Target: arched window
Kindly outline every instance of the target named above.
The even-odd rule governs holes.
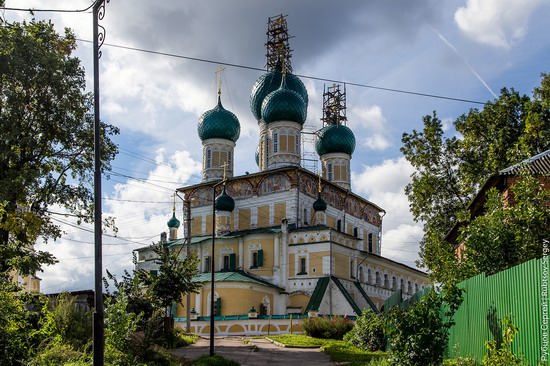
[[[392,278],[392,288],[393,290],[397,290],[397,279],[394,275]]]
[[[380,274],[377,270],[376,272],[376,285],[379,286],[380,286],[381,279],[380,276]]]
[[[384,274],[384,286],[385,288],[389,288],[389,278],[388,274]]]
[[[363,268],[361,265],[359,268],[359,282],[362,283],[364,282],[364,273]]]

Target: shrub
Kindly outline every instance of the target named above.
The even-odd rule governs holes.
[[[515,337],[519,330],[511,321],[510,317],[505,317],[502,321],[503,328],[502,335],[502,342],[500,344],[495,340],[485,342],[485,346],[488,351],[482,361],[483,366],[519,366],[526,365],[526,362],[521,357],[514,355],[511,349],[511,345]]]
[[[353,327],[353,322],[345,317],[337,316],[332,317],[317,317],[304,319],[302,322],[302,327],[307,335],[312,337],[326,339],[343,339],[344,335],[350,331]]]
[[[237,362],[223,358],[222,356],[218,355],[211,356],[207,355],[203,355],[193,362],[192,361],[191,365],[196,366],[238,366],[241,365]]]
[[[454,286],[450,286],[439,293],[432,290],[417,303],[406,310],[395,307],[390,310],[388,317],[386,330],[390,341],[390,363],[401,366],[440,366],[443,360],[443,355],[447,345],[449,328],[454,324],[452,317],[462,301],[462,290]],[[440,310],[445,307],[445,317],[440,316]]]
[[[72,296],[67,293],[64,293],[52,299],[47,299],[41,311],[40,328],[37,335],[42,342],[49,343],[56,342],[62,344],[67,344],[79,349],[86,344],[92,335],[92,320],[91,313],[79,308],[76,302],[76,297]]]
[[[357,318],[354,326],[352,330],[344,336],[344,340],[356,347],[372,351],[385,350],[384,323],[383,314],[376,314],[370,309],[364,309],[363,314]]]
[[[78,363],[86,364],[87,356],[85,353],[75,350],[73,346],[68,344],[54,343],[56,342],[50,344],[47,348],[38,353],[34,359],[30,363],[31,366],[53,366],[71,364],[80,364]]]
[[[458,358],[444,360],[443,365],[444,366],[479,366],[479,364],[474,358],[468,357],[456,357]]]

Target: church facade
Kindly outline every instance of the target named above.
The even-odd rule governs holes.
[[[198,293],[190,295],[190,309],[185,309],[186,299],[176,306],[174,314],[177,322],[185,322],[188,310],[194,320],[212,316],[210,307],[211,297],[215,300],[215,315],[219,320],[274,319],[290,316],[359,315],[366,307],[378,312],[386,299],[399,289],[408,296],[430,284],[426,273],[381,256],[384,209],[351,191],[351,161],[355,146],[355,135],[346,125],[345,92],[339,85],[333,85],[324,92],[322,127],[316,134],[316,151],[320,159],[321,173],[316,174],[302,166],[302,130],[307,117],[308,96],[306,88],[300,79],[291,73],[290,52],[286,30],[286,20],[283,16],[269,19],[268,40],[271,32],[277,36],[268,42],[268,71],[255,82],[250,96],[251,110],[258,122],[260,132],[256,157],[258,172],[234,177],[234,152],[240,133],[238,117],[223,107],[220,90],[216,107],[202,114],[198,123],[198,134],[203,146],[203,178],[202,183],[178,189],[190,210],[191,223],[183,238],[176,236],[181,222],[174,216],[168,223],[170,233],[164,242],[184,258],[188,244],[201,261],[194,280],[206,283]],[[138,267],[155,271],[154,256],[149,248],[138,249]],[[214,270],[214,294],[209,284]],[[227,323],[225,333],[230,334],[232,325]]]

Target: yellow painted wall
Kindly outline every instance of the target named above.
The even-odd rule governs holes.
[[[330,227],[335,229],[336,227],[336,219],[333,217],[329,215],[327,215],[326,218],[326,225]]]
[[[293,307],[301,307],[303,312],[305,310],[310,300],[310,297],[304,294],[294,294],[296,295],[291,295],[289,298],[290,306]]]
[[[208,234],[212,234],[212,221],[213,217],[210,213],[209,215],[206,215],[206,229],[205,233]]]
[[[286,203],[284,202],[282,203],[275,203],[274,206],[274,224],[280,224],[283,218],[286,218]]]
[[[315,253],[310,253],[309,260],[311,272],[308,273],[311,275],[317,276],[315,275],[322,276],[323,274],[323,265],[322,260],[323,256],[328,256],[330,252],[313,252]],[[314,273],[312,268],[316,268],[316,272]]]
[[[248,288],[221,288],[217,287],[215,290],[221,299],[221,306],[222,304],[221,315],[225,316],[232,315],[246,315],[253,305],[259,313],[259,308],[262,302],[263,298],[267,295],[270,301],[271,309],[273,309],[274,303],[274,299],[273,294],[266,290],[266,287],[251,283]],[[208,300],[208,295],[210,292],[210,288],[208,284],[201,290],[202,294],[200,316],[207,316],[210,303]],[[244,283],[235,283],[235,285],[242,286]],[[226,285],[231,284],[230,282],[225,282]],[[194,304],[194,299],[192,296],[192,304]]]
[[[192,235],[198,234],[202,234],[202,216],[194,216],[192,219],[192,225],[191,229]]]
[[[341,254],[339,253],[333,253],[334,258],[335,262],[334,268],[335,274],[336,276],[345,278],[349,278],[349,257]]]
[[[292,253],[287,256],[289,256],[288,261],[288,276],[290,276],[291,277],[296,275],[296,273],[295,269],[296,265],[295,263],[297,259],[295,255],[295,254]]]
[[[184,295],[183,294],[181,303],[178,303],[176,308],[176,312],[175,316],[178,317],[186,317],[186,311],[184,306],[186,303],[186,295]],[[191,309],[193,309],[195,305],[196,298],[196,294],[192,293],[191,295],[190,293],[191,303]]]
[[[257,210],[258,218],[257,223],[257,227],[269,227],[269,214],[270,210],[269,209],[269,205],[261,205],[263,206],[258,206]]]
[[[252,274],[260,276],[273,276],[274,256],[274,236],[270,236],[258,237],[254,239],[244,240],[243,261],[243,268],[249,270]],[[260,244],[263,251],[263,264],[261,268],[255,269],[249,269],[249,263],[251,263],[251,252],[249,249],[249,244]]]
[[[242,209],[238,209],[239,220],[239,224],[238,229],[241,230],[246,230],[250,228],[250,208],[244,208]]]

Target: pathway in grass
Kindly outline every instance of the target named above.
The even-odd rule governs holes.
[[[276,346],[267,340],[262,338],[261,339],[234,337],[221,337],[215,339],[215,353],[231,360],[237,361],[243,366],[284,365],[307,366],[332,366],[336,364],[331,362],[329,356],[318,349],[290,348],[284,348]],[[190,346],[177,349],[175,353],[188,359],[193,360],[205,354],[209,354],[209,339],[200,338],[198,342]]]

